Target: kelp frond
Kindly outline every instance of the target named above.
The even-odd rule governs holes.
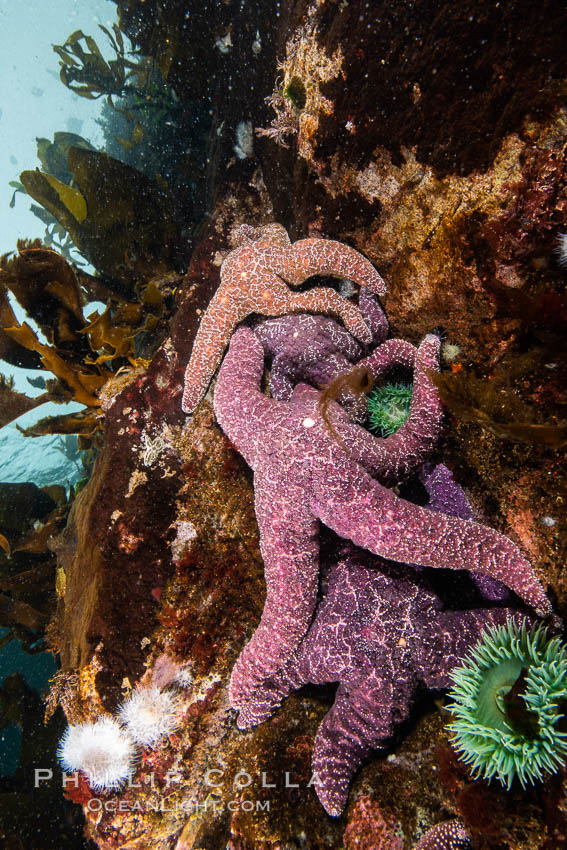
[[[488,379],[481,379],[472,374],[461,371],[456,374],[450,373],[429,373],[431,379],[439,391],[442,400],[453,414],[461,420],[477,423],[488,429],[498,437],[516,442],[548,446],[554,449],[560,449],[567,446],[567,423],[563,421],[556,423],[542,423],[537,421],[537,411],[523,402],[511,387],[502,386],[500,382]]]

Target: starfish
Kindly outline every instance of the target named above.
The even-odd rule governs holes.
[[[279,224],[256,228],[241,224],[235,235],[237,246],[226,258],[221,267],[221,284],[209,304],[200,324],[186,371],[182,406],[185,413],[191,413],[203,397],[233,333],[238,324],[253,313],[276,316],[297,312],[325,313],[340,317],[347,328],[364,343],[371,343],[372,335],[358,308],[331,288],[317,287],[305,292],[293,293],[286,284],[297,287],[312,275],[330,275],[347,278],[378,295],[383,295],[386,290],[384,282],[370,262],[354,249],[337,241],[314,238],[304,239],[292,244],[285,229]]]
[[[452,472],[443,464],[426,463],[418,472],[418,477],[428,493],[429,499],[427,504],[428,508],[468,520],[473,520],[473,512],[470,504],[462,488],[454,479]],[[492,602],[510,602],[512,595],[510,590],[503,584],[484,573],[471,573],[472,578],[484,600]]]
[[[272,356],[270,388],[275,399],[289,401],[298,381],[307,381],[314,387],[320,387],[343,373],[351,371],[363,349],[350,335],[333,320],[318,316],[292,315],[262,322],[253,330],[263,345],[265,354]],[[364,430],[358,433],[359,441],[353,450],[360,463],[373,475],[377,475],[383,483],[395,484],[408,477],[420,466],[429,455],[439,437],[442,419],[442,406],[438,395],[430,381],[419,378],[413,389],[414,403],[410,421],[397,435],[386,440],[377,439]],[[358,361],[358,366],[369,371],[375,382],[382,380],[394,368],[413,370],[416,364],[417,350],[410,342],[391,338],[380,345],[367,357]],[[367,415],[366,399],[345,390],[338,398],[354,422],[363,423]],[[380,341],[387,329],[382,323],[375,324],[371,312],[375,309],[376,299],[367,294],[364,312],[370,326],[377,329],[376,338]],[[303,386],[297,389],[296,399],[301,392],[306,399],[310,396],[315,400],[320,399],[314,389]],[[436,357],[430,357],[429,368],[436,370],[438,366]]]
[[[266,355],[272,357],[270,372],[270,389],[272,397],[282,400],[289,400],[296,384],[301,381],[305,381],[318,388],[328,385],[340,374],[351,370],[354,363],[362,357],[363,349],[353,336],[335,321],[327,317],[304,314],[293,314],[265,320],[254,328],[256,334],[263,344]],[[384,341],[388,332],[388,322],[377,298],[366,289],[362,289],[359,298],[359,307],[363,318],[372,333],[372,344],[376,346]],[[361,406],[345,394],[340,403],[350,403],[349,413],[357,415],[357,420],[363,421],[366,416],[366,399]]]
[[[327,812],[336,815],[342,811],[352,776],[372,748],[384,748],[396,725],[406,716],[418,684],[423,683],[435,688],[452,684],[448,674],[468,647],[479,635],[485,623],[506,620],[509,611],[500,609],[495,613],[480,611],[444,612],[441,600],[432,593],[426,577],[407,567],[396,565],[342,541],[323,557],[322,592],[313,622],[306,636],[285,665],[256,691],[239,714],[238,725],[242,728],[265,721],[289,693],[307,682],[315,684],[338,681],[340,685],[333,708],[320,727],[315,741],[313,769],[319,780],[317,792]],[[465,518],[470,514],[470,503],[447,467],[440,465],[420,472],[429,499],[426,509]],[[460,595],[461,604],[476,601],[465,585]],[[391,685],[375,689],[377,676]]]
[[[469,834],[465,827],[463,822],[459,819],[453,819],[438,824],[430,829],[419,841],[414,850],[467,850],[472,847]]]
[[[225,433],[254,471],[255,506],[267,587],[265,607],[257,631],[239,657],[232,672],[229,695],[233,708],[242,709],[258,687],[287,661],[307,631],[316,606],[319,566],[319,520],[339,535],[380,556],[408,564],[484,572],[508,586],[542,615],[550,613],[550,605],[532,568],[516,546],[502,534],[473,521],[444,515],[407,502],[383,485],[425,463],[439,429],[439,399],[427,372],[438,367],[439,338],[430,334],[423,340],[414,359],[414,389],[409,418],[393,436],[380,439],[349,420],[340,405],[332,401],[328,412],[340,442],[335,439],[317,408],[318,392],[304,383],[297,386],[288,402],[268,398],[259,389],[264,370],[264,349],[252,330],[243,326],[234,335],[219,374],[214,399],[215,415]],[[383,367],[408,344],[390,339],[364,360],[370,371]]]
[[[269,717],[285,697],[305,684],[339,683],[333,706],[320,724],[314,742],[312,765],[317,793],[324,808],[330,815],[337,816],[343,811],[352,777],[368,754],[376,749],[383,751],[390,743],[396,729],[408,716],[416,693],[423,686],[434,690],[451,686],[449,673],[473,644],[477,642],[485,626],[505,623],[511,612],[505,608],[444,611],[441,600],[431,590],[427,580],[409,567],[386,561],[342,540],[322,573],[322,597],[308,633],[284,666],[275,674],[267,679],[240,711],[238,725],[243,728],[262,722]]]

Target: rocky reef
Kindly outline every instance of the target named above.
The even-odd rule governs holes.
[[[18,636],[44,634],[61,667],[52,681],[46,713],[76,728],[112,717],[140,730],[140,692],[171,702],[176,712],[134,743],[132,779],[107,788],[80,773],[60,791],[83,812],[89,847],[173,850],[457,847],[552,850],[567,836],[567,771],[525,788],[475,779],[451,748],[445,697],[449,671],[489,624],[543,618],[557,634],[567,611],[565,504],[566,279],[553,248],[567,225],[567,113],[563,104],[567,62],[558,24],[561,3],[458,4],[391,6],[327,1],[274,3],[119,2],[114,48],[124,64],[117,32],[126,33],[151,64],[155,101],[182,129],[193,115],[198,177],[186,177],[192,161],[169,143],[163,169],[141,148],[158,138],[158,113],[130,123],[124,160],[59,140],[41,147],[43,172],[23,172],[22,184],[97,269],[89,275],[51,247],[27,243],[0,264],[0,355],[9,362],[49,369],[46,398],[82,402],[85,412],[44,423],[32,433],[79,434],[81,450],[89,451],[88,481],[69,496],[34,494],[45,533],[0,523],[4,607]],[[413,385],[408,416],[394,433],[379,437],[366,427],[366,393],[389,380]],[[118,63],[112,76],[97,75],[102,94],[135,103]],[[40,325],[45,342],[11,312],[8,289]],[[58,589],[50,606],[38,604],[38,580]],[[79,36],[61,46],[59,55],[79,61]],[[29,404],[3,384],[14,417]],[[93,297],[107,302],[103,314],[84,313]],[[254,131],[251,142],[238,130],[243,115]],[[54,735],[50,768],[60,784]],[[25,557],[37,559],[27,585]],[[136,87],[146,79],[136,64]]]

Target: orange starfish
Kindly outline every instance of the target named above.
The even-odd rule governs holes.
[[[296,312],[324,313],[340,318],[348,330],[362,342],[371,343],[371,334],[358,308],[331,288],[316,287],[306,292],[293,293],[286,284],[297,287],[312,275],[330,275],[346,278],[378,295],[383,295],[386,290],[385,283],[369,261],[353,248],[336,241],[317,238],[304,239],[292,244],[283,226],[274,224],[257,228],[242,224],[235,233],[237,246],[226,258],[221,267],[221,282],[202,319],[186,371],[182,406],[185,413],[191,413],[203,397],[237,325],[253,312],[273,317]]]

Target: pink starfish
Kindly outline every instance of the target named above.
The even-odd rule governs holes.
[[[297,287],[312,275],[330,275],[347,278],[378,295],[383,295],[386,290],[385,283],[369,261],[354,249],[337,241],[314,238],[304,239],[291,245],[287,232],[280,224],[256,228],[242,224],[236,232],[237,247],[226,258],[221,267],[221,282],[202,319],[186,371],[182,408],[187,413],[191,413],[203,397],[237,325],[253,312],[272,317],[297,312],[323,313],[339,317],[351,333],[363,342],[371,343],[372,335],[358,308],[331,288],[317,287],[302,293],[293,293],[286,284]]]
[[[252,330],[242,327],[235,333],[219,374],[214,400],[217,422],[254,470],[255,505],[268,594],[260,625],[237,661],[231,677],[230,696],[232,707],[242,709],[255,689],[287,661],[308,629],[316,605],[319,565],[319,519],[339,535],[378,555],[406,564],[482,571],[505,584],[543,615],[550,613],[550,605],[528,561],[507,537],[474,521],[438,514],[403,500],[378,480],[391,480],[393,467],[405,473],[407,467],[426,460],[431,450],[431,428],[437,428],[437,394],[426,372],[437,367],[439,338],[428,335],[418,349],[414,371],[414,391],[409,418],[396,434],[381,440],[349,420],[339,404],[331,403],[331,419],[341,444],[330,433],[317,408],[318,392],[300,383],[288,402],[267,398],[259,389],[264,371],[264,350]],[[364,361],[370,370],[383,368],[379,350]],[[384,344],[395,361],[400,356],[396,339]]]

